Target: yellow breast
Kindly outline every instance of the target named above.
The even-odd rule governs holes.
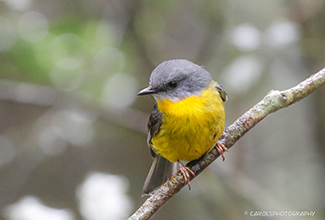
[[[224,128],[225,116],[223,101],[221,100],[219,92],[214,88],[213,84],[206,90],[204,90],[200,96],[192,96],[177,102],[173,102],[169,100],[157,101],[158,107],[163,116],[163,122],[158,133],[152,139],[153,148],[162,156],[172,162],[175,162],[181,160],[191,161],[200,157],[205,153],[213,148],[213,144],[222,134]]]

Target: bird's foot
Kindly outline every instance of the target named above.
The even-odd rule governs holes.
[[[194,172],[189,168],[184,165],[181,161],[179,161],[180,169],[181,172],[184,178],[185,184],[187,184],[189,188],[189,190],[191,190],[190,181],[190,174],[194,177],[196,176]]]
[[[222,161],[226,160],[225,159],[224,153],[222,152],[226,151],[224,152],[228,152],[228,150],[222,143],[218,141],[215,147],[219,154],[220,155],[221,155],[223,160]]]

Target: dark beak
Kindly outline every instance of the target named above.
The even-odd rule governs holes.
[[[140,91],[137,95],[141,95],[154,94],[158,92],[150,86],[148,86],[148,87]]]

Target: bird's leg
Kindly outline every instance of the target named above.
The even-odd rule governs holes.
[[[189,186],[189,190],[191,189],[190,182],[190,174],[194,177],[196,176],[194,172],[189,168],[184,165],[181,161],[178,161],[180,166],[180,170],[184,178],[185,184],[187,184]]]
[[[218,141],[215,147],[219,154],[220,155],[222,156],[224,162],[225,158],[225,157],[223,153],[224,151],[228,152],[228,150],[222,143]]]

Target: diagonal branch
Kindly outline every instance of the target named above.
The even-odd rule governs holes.
[[[139,132],[146,133],[146,124],[146,120],[148,116],[140,111],[130,108],[117,109],[111,108],[104,108],[100,106],[95,102],[88,98],[82,97],[76,92],[63,92],[51,86],[39,85],[26,82],[20,82],[3,79],[0,79],[0,100],[10,101],[22,104],[27,104],[46,107],[71,108],[78,108],[85,112],[93,115],[97,114],[101,117],[120,126]]]
[[[306,97],[321,86],[325,84],[325,68],[311,76],[296,86],[284,91],[272,90],[258,103],[245,113],[226,129],[219,141],[228,149],[232,147],[236,142],[240,138],[247,132],[268,115],[280,109],[288,106]],[[185,184],[183,177],[180,172],[178,172],[171,177],[172,178],[154,192],[132,216],[127,220],[143,220],[148,219],[174,195],[181,190],[181,189]],[[218,151],[214,148],[212,151],[195,161],[191,161],[187,166],[197,175],[200,173],[215,160],[219,157]]]

